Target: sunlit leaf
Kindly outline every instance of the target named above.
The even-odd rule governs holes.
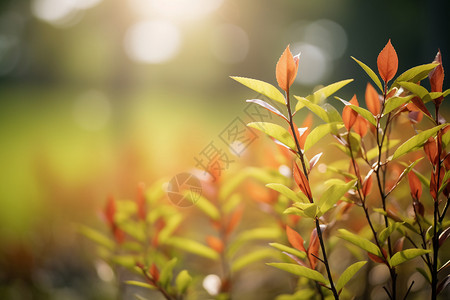
[[[291,214],[303,216],[309,218],[314,218],[316,217],[318,212],[318,208],[316,204],[312,203],[300,203],[296,202],[298,203],[294,203],[294,207],[291,207],[287,209],[282,213],[287,214]]]
[[[184,294],[191,283],[192,282],[192,278],[189,274],[187,270],[182,270],[177,276],[175,280],[175,282],[176,288],[179,294]]]
[[[310,236],[309,245],[307,251],[308,260],[309,260],[312,269],[315,269],[318,261],[320,245],[320,241],[318,237],[317,230],[315,227],[311,232]]]
[[[126,284],[149,289],[154,290],[156,289],[156,287],[147,283],[138,281],[128,280],[130,281],[125,281]]]
[[[273,123],[265,122],[253,122],[246,125],[248,126],[257,129],[276,139],[291,149],[295,151],[297,151],[295,142],[293,138],[287,130],[281,126]]]
[[[402,97],[395,97],[389,98],[386,102],[385,107],[383,112],[383,116],[388,114],[389,113],[394,110],[411,100],[414,96],[415,95],[408,95],[410,96]]]
[[[408,249],[398,252],[391,257],[390,261],[390,265],[393,267],[422,255],[424,255],[427,253],[431,253],[431,250],[419,249]]]
[[[159,232],[159,234],[158,238],[160,243],[164,243],[173,233],[178,227],[184,218],[179,214],[174,214],[170,216],[172,217],[166,219],[164,228]]]
[[[328,123],[329,122],[330,122],[329,116],[326,110],[320,106],[316,104],[315,104],[307,99],[302,97],[295,96],[295,97],[298,101],[298,102],[295,108],[295,112],[299,110],[305,106],[312,112],[324,121]]]
[[[177,262],[177,258],[175,257],[165,263],[163,268],[161,270],[159,276],[159,282],[162,286],[166,287],[171,283],[173,276],[173,269],[175,266]]]
[[[410,82],[398,82],[400,83],[397,83],[405,89],[416,95],[425,103],[426,103],[432,100],[432,98],[426,89],[420,85],[416,83]]]
[[[366,105],[368,109],[374,116],[378,116],[380,114],[381,108],[381,104],[380,102],[379,95],[373,86],[369,83],[368,82],[366,86],[365,97]]]
[[[274,250],[270,249],[258,249],[260,250],[256,250],[250,251],[246,253],[245,254],[234,261],[231,266],[231,270],[232,272],[236,272],[240,270],[250,264],[264,259],[266,258],[273,257],[275,253],[274,254]]]
[[[336,284],[336,290],[339,291],[345,286],[348,282],[367,262],[368,261],[361,261],[353,264],[346,268],[346,269],[341,275],[338,280]]]
[[[288,45],[282,54],[277,63],[276,68],[276,77],[279,87],[283,89],[284,91],[288,91],[290,87],[293,83],[296,77],[298,68],[299,61],[299,57],[294,58],[292,54]]]
[[[336,97],[336,99],[340,100],[344,105],[348,106],[355,111],[362,117],[368,121],[373,125],[376,126],[376,121],[374,117],[371,112],[361,107],[360,107],[340,98]]]
[[[339,237],[357,246],[362,249],[379,257],[383,257],[380,251],[380,250],[375,244],[364,238],[352,233],[345,229],[338,229],[338,237]]]
[[[99,232],[86,226],[82,225],[78,225],[77,228],[80,233],[96,243],[105,247],[110,250],[113,250],[115,246],[115,243],[110,239],[106,236]]]
[[[380,233],[378,237],[380,244],[383,244],[391,234],[404,224],[403,222],[394,222],[387,227],[383,229]]]
[[[374,82],[381,92],[384,92],[381,82],[378,77],[372,69],[362,62],[353,57],[351,57],[353,60],[357,62],[360,66]]]
[[[276,183],[269,183],[271,184],[267,184],[266,186],[276,191],[285,196],[289,199],[296,202],[305,202],[305,203],[309,202],[307,198],[305,197],[301,197],[302,194],[298,194],[292,190],[288,187],[282,184]]]
[[[218,253],[214,250],[198,242],[186,238],[178,237],[173,236],[164,243],[168,245],[169,245],[197,255],[215,260],[219,257]]]
[[[380,76],[383,80],[386,83],[392,79],[395,75],[397,71],[398,67],[398,58],[395,50],[391,43],[390,38],[388,42],[383,49],[379,54],[377,59],[377,63],[378,69]]]
[[[436,134],[439,130],[445,126],[447,126],[447,124],[443,124],[424,131],[416,135],[415,135],[409,139],[397,148],[393,155],[392,159],[395,159],[401,156],[417,149],[421,147],[428,139],[430,137]]]
[[[304,147],[304,151],[306,151],[316,144],[317,142],[328,134],[331,133],[336,134],[339,129],[343,127],[343,125],[336,122],[332,122],[334,123],[330,123],[322,124],[314,128],[315,129],[311,131],[306,139],[305,145]]]
[[[222,240],[214,236],[210,235],[209,234],[206,238],[206,243],[207,241],[208,246],[215,250],[216,252],[221,253],[223,252],[224,248],[224,244]]]
[[[136,263],[136,257],[132,255],[126,254],[122,254],[124,255],[116,255],[111,258],[111,261],[116,264],[120,265],[127,268],[132,269],[135,267]]]
[[[317,206],[319,207],[320,213],[319,211],[319,216],[323,215],[324,214],[329,210],[347,193],[349,189],[353,187],[356,181],[357,180],[353,180],[345,184],[335,184],[329,187],[322,195],[317,203]]]
[[[304,241],[300,234],[289,226],[286,226],[286,232],[288,239],[289,243],[295,248],[298,250],[305,252],[306,252],[306,250],[304,246]]]
[[[196,197],[195,202],[194,201],[196,208],[197,207],[203,212],[210,218],[213,220],[218,220],[220,217],[220,213],[216,206],[213,204],[206,198],[200,195],[193,195],[194,194],[187,191],[186,195],[184,196],[188,197],[188,195],[192,195],[193,197]]]
[[[271,112],[281,117],[288,122],[290,122],[289,121],[286,116],[276,108],[268,103],[262,100],[258,99],[248,99],[250,100],[246,100],[246,102],[258,104],[259,105]]]
[[[300,168],[296,162],[294,162],[293,167],[293,173],[294,179],[296,183],[299,187],[302,192],[306,195],[310,202],[312,202],[312,195],[310,187],[309,182],[306,176]]]
[[[319,272],[306,267],[288,263],[267,263],[267,265],[275,267],[284,271],[286,271],[295,275],[308,278],[309,279],[319,282],[319,283],[328,284],[328,280],[326,280],[324,276],[320,273]]]
[[[298,291],[291,295],[285,294],[284,294],[277,296],[275,300],[308,300],[315,299],[316,294],[317,296],[317,291],[312,289],[303,289],[299,291]]]
[[[346,79],[348,80],[343,80],[326,86],[316,91],[312,94],[306,97],[308,100],[315,104],[317,104],[321,103],[327,98],[335,93],[349,83],[353,81],[353,79]]]
[[[269,245],[283,252],[285,252],[293,255],[302,259],[306,258],[306,249],[304,253],[300,251],[291,247],[287,246],[277,243],[269,243]]]
[[[426,64],[417,66],[410,69],[406,71],[396,78],[392,85],[392,87],[398,86],[398,82],[411,82],[416,83],[421,81],[427,77],[428,75],[438,64],[434,63],[430,63],[432,64]]]
[[[231,78],[237,81],[251,89],[269,98],[285,105],[286,105],[286,101],[284,95],[274,86],[266,82],[254,79],[242,77],[232,76]]]
[[[227,225],[225,233],[228,235],[232,233],[236,228],[240,222],[242,218],[243,212],[243,207],[237,207],[233,212],[230,217]]]

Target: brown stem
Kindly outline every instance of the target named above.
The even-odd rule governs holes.
[[[325,246],[323,239],[322,233],[320,227],[319,219],[316,216],[315,220],[315,224],[320,244],[322,251],[323,258],[323,262],[325,266],[330,284],[331,290],[335,299],[337,300],[339,299],[339,295],[335,287],[329,266],[329,263],[327,257]],[[289,88],[286,92],[286,99],[287,107],[288,111],[289,123],[295,142],[297,150],[297,153],[301,161],[304,173],[307,179],[309,180],[309,178],[304,158],[299,142],[297,138],[297,133],[293,123],[293,116],[290,105]]]

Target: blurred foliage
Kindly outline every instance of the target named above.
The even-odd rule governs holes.
[[[389,37],[396,41],[396,50],[404,54],[398,68],[402,71],[415,64],[428,62],[438,47],[443,51],[444,65],[448,65],[450,37],[446,34],[450,12],[447,1],[380,1],[372,2],[351,0],[329,1],[251,1],[225,0],[218,9],[200,18],[169,18],[181,32],[181,46],[176,56],[162,64],[146,64],[131,60],[124,44],[129,28],[139,20],[164,18],[153,12],[144,15],[130,7],[131,0],[78,1],[96,6],[70,12],[67,18],[56,24],[37,17],[36,7],[48,3],[47,10],[55,12],[61,3],[73,3],[77,1],[6,0],[0,2],[0,168],[0,297],[7,299],[102,299],[115,296],[108,290],[109,283],[98,280],[97,270],[89,264],[90,254],[80,244],[71,222],[84,222],[96,227],[102,227],[98,215],[107,194],[131,196],[138,181],[150,182],[162,176],[170,177],[195,165],[195,157],[237,117],[250,122],[249,116],[242,112],[247,106],[239,100],[249,96],[246,90],[236,85],[228,76],[238,74],[273,82],[273,67],[283,46],[304,41],[306,25],[325,19],[340,25],[346,34],[346,44],[340,57],[325,60],[331,68],[315,83],[297,83],[293,88],[297,94],[307,94],[317,85],[360,76],[360,70],[350,58],[350,54],[374,66],[377,52]],[[245,56],[230,63],[216,52],[231,59],[245,47],[246,42],[236,43],[233,35],[213,40],[222,24],[231,24],[243,29],[248,39],[248,51]],[[354,90],[363,91],[367,82],[354,82]],[[246,161],[235,157],[241,163]]]

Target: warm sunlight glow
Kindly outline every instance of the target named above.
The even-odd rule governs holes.
[[[142,21],[137,23],[130,27],[125,37],[125,49],[129,57],[133,60],[137,62],[153,64],[157,64],[166,62],[173,58],[179,51],[181,40],[179,30],[173,23],[162,20],[156,20],[152,21]]]
[[[301,52],[301,58],[299,62],[299,71],[296,79],[299,83],[309,85],[313,85],[321,83],[330,71],[329,57],[327,55],[324,50],[314,45],[306,43],[297,43],[292,46],[292,50],[295,54]]]
[[[162,17],[178,19],[195,19],[203,17],[217,10],[222,4],[224,0],[130,0],[131,7],[137,14],[144,15],[152,15],[156,14]]]

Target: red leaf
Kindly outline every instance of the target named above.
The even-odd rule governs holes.
[[[109,195],[104,209],[104,214],[107,222],[110,227],[112,228],[115,222],[114,220],[114,216],[116,212],[116,203],[114,197],[111,195]]]
[[[420,199],[422,192],[422,186],[420,181],[416,175],[413,171],[410,171],[407,176],[408,176],[408,178],[411,194],[414,200],[417,201]]]
[[[368,257],[373,261],[377,263],[385,263],[385,259],[371,253],[368,253]],[[385,258],[387,254],[385,250],[383,249],[382,248],[382,252],[384,256]]]
[[[235,209],[230,218],[226,229],[226,234],[228,235],[232,233],[232,232],[236,227],[239,223],[242,217],[243,212],[243,208],[241,207],[239,207]]]
[[[149,272],[151,276],[155,283],[156,282],[159,280],[159,271],[155,264],[153,263],[149,269]]]
[[[218,238],[214,236],[209,235],[206,237],[206,241],[209,246],[217,252],[220,253],[222,253],[224,249],[224,243]]]
[[[368,194],[369,194],[372,188],[372,184],[373,180],[372,181],[372,176],[369,176],[363,183],[362,188],[362,192],[365,198]]]
[[[301,149],[304,149],[304,145],[308,136],[310,132],[310,128],[312,127],[313,117],[311,113],[308,113],[307,117],[305,119],[302,124],[302,128],[307,128],[301,135],[299,139],[299,145]]]
[[[445,174],[445,172],[443,168],[442,169],[441,167],[439,176],[438,175],[436,170],[436,172],[432,172],[430,182],[430,193],[433,199],[437,201],[437,197],[438,191],[442,183],[442,180]],[[436,177],[439,177],[439,183],[438,181],[438,178]]]
[[[320,241],[318,237],[316,228],[315,227],[311,233],[309,246],[307,250],[308,259],[310,263],[311,267],[311,269],[315,269],[315,268],[317,264],[317,259],[319,251],[320,245]]]
[[[371,125],[367,120],[360,116],[358,116],[355,123],[353,128],[356,133],[362,137],[363,137],[367,134],[368,130]]]
[[[276,67],[276,77],[278,84],[280,88],[287,92],[294,81],[297,75],[299,59],[299,54],[294,58],[292,54],[288,45],[278,61]]]
[[[433,92],[442,92],[443,87],[444,75],[444,71],[442,63],[442,59],[440,50],[438,50],[437,54],[433,62],[434,63],[438,63],[439,65],[429,73],[429,79],[432,93]]]
[[[143,183],[139,183],[138,188],[137,196],[136,200],[137,208],[137,214],[139,219],[145,221],[146,217],[146,207],[145,188],[145,184]]]
[[[368,110],[375,116],[377,116],[380,112],[381,108],[379,96],[377,92],[373,86],[369,83],[367,83],[365,94],[365,99]]]
[[[288,239],[289,243],[295,248],[298,250],[305,252],[306,252],[306,249],[304,247],[304,241],[300,234],[290,227],[288,226],[286,226],[286,232]]]
[[[394,245],[394,249],[393,247],[394,253],[396,253],[403,250],[403,248],[405,237],[402,237],[398,239]]]
[[[433,137],[430,137],[424,145],[424,150],[428,158],[433,165],[436,165],[438,161],[439,157],[438,156],[438,151],[436,141]]]
[[[398,58],[395,50],[391,43],[390,38],[388,42],[383,49],[379,54],[377,60],[378,71],[381,77],[385,83],[389,82],[393,78],[397,72],[398,66]]]
[[[294,166],[293,171],[294,179],[297,184],[302,192],[307,196],[311,203],[312,203],[312,194],[310,188],[309,183],[306,177],[297,164],[297,163],[294,162]]]
[[[113,228],[113,232],[114,236],[115,239],[118,244],[122,244],[125,240],[125,232],[117,226],[114,224]]]
[[[344,124],[348,131],[352,128],[358,116],[358,113],[348,106],[345,106],[343,110],[342,116]],[[354,105],[359,106],[356,96],[357,95],[354,95],[351,100],[350,103]]]
[[[432,117],[431,114],[426,107],[423,102],[419,97],[415,97],[411,99],[411,102],[419,109],[424,113],[430,117]]]

